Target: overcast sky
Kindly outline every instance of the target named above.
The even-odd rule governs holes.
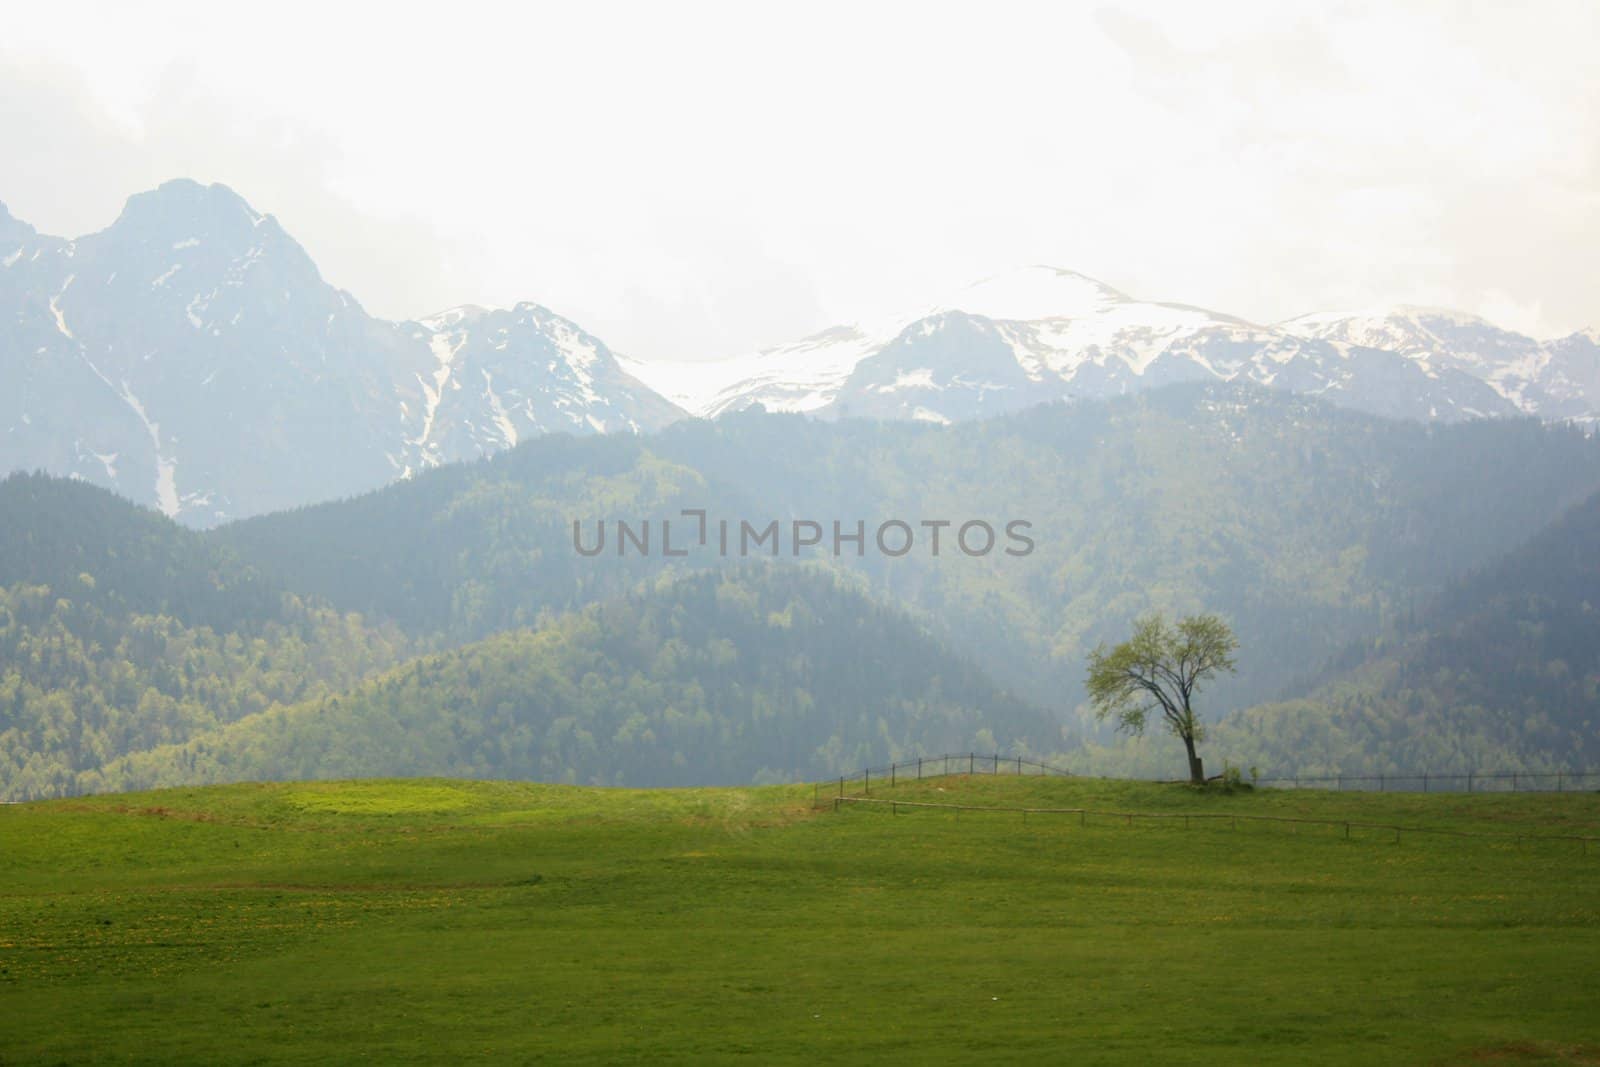
[[[0,12],[0,202],[45,232],[73,236],[107,226],[127,196],[177,175],[227,183],[297,236],[329,278],[383,317],[414,317],[460,303],[544,302],[636,358],[709,358],[781,342],[837,322],[928,304],[967,282],[1019,265],[1043,263],[1084,271],[1141,298],[1184,301],[1267,322],[1308,311],[1399,301],[1454,306],[1543,337],[1600,323],[1600,3],[1029,5],[844,4],[432,5],[150,3],[93,5],[52,0]]]

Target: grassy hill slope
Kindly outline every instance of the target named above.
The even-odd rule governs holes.
[[[0,807],[0,1046],[7,1062],[256,1063],[492,1061],[574,1063],[1058,1062],[1331,1064],[1592,1063],[1599,1055],[1600,849],[1423,837],[1403,841],[1241,823],[1238,830],[1008,815],[811,810],[811,787],[635,791],[420,779],[221,787]],[[1600,831],[1600,795],[1195,794],[1181,787],[1094,781],[955,777],[904,787],[901,794],[985,803],[1344,816],[1478,829]]]

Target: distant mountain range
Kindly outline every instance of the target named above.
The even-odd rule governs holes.
[[[686,410],[707,417],[758,404],[770,410],[950,422],[1002,413],[1053,399],[1103,397],[1186,380],[1246,381],[1327,399],[1351,408],[1393,417],[1448,420],[1522,413],[1548,418],[1593,418],[1600,409],[1600,333],[1590,329],[1547,343],[1499,328],[1480,318],[1442,310],[1398,306],[1365,313],[1308,315],[1269,327],[1183,304],[1141,302],[1083,274],[1034,266],[979,283],[922,312],[864,325],[835,327],[803,340],[742,357],[707,363],[626,363],[630,370]]]
[[[0,472],[37,468],[89,480],[199,526],[365,491],[442,463],[484,456],[540,433],[650,432],[689,414],[710,417],[753,406],[825,417],[858,416],[946,423],[1003,413],[1051,400],[1102,397],[1185,380],[1236,380],[1319,396],[1350,408],[1396,417],[1443,420],[1524,413],[1552,419],[1594,419],[1600,408],[1600,332],[1541,342],[1453,312],[1400,308],[1358,315],[1314,314],[1269,327],[1179,304],[1140,302],[1084,275],[1037,266],[980,283],[918,314],[832,330],[748,356],[693,364],[622,359],[576,324],[534,303],[499,311],[467,306],[406,323],[372,318],[352,296],[325,283],[307,253],[273,220],[224,187],[180,180],[132,197],[111,227],[75,241],[42,235],[0,208]]]

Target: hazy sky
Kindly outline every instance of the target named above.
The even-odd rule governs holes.
[[[72,236],[108,225],[128,195],[178,175],[229,184],[304,242],[328,278],[384,317],[412,317],[462,303],[547,303],[634,357],[707,358],[789,340],[831,323],[927,304],[966,283],[1015,266],[1042,262],[1090,273],[1141,298],[1186,301],[1265,322],[1312,310],[1401,301],[1455,306],[1542,336],[1600,323],[1600,4],[1048,4],[436,4],[79,4],[53,0],[0,11],[0,201],[43,231]]]

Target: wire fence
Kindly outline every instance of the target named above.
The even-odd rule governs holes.
[[[820,807],[824,802],[823,794],[825,786],[831,794],[841,797],[858,794],[870,795],[872,788],[892,788],[901,782],[955,774],[1010,774],[1014,775],[1076,777],[1070,771],[1022,756],[981,755],[968,753],[923,757],[869,768],[822,783],[815,783],[814,804]]]
[[[1600,789],[1600,771],[1562,771],[1543,772],[1509,771],[1451,773],[1415,772],[1250,777],[1252,785],[1274,788],[1423,793],[1542,792],[1588,791]],[[814,802],[821,805],[825,788],[831,787],[832,796],[870,795],[873,788],[895,787],[899,782],[953,774],[999,774],[1093,778],[1027,757],[969,753],[920,757],[867,768],[816,785]],[[1168,779],[1143,779],[1151,781],[1172,781]]]
[[[964,813],[1020,815],[1025,823],[1029,816],[1076,816],[1080,827],[1118,825],[1131,828],[1138,823],[1156,823],[1188,829],[1194,826],[1222,826],[1237,832],[1240,823],[1284,825],[1296,830],[1301,826],[1325,828],[1342,832],[1342,838],[1349,841],[1353,836],[1401,843],[1405,835],[1426,835],[1517,844],[1578,843],[1583,854],[1588,856],[1591,846],[1600,846],[1600,835],[1529,833],[1491,833],[1444,828],[1350,820],[1211,812],[1144,812],[1107,809],[969,805],[850,795],[832,797],[835,811],[851,806],[872,806],[894,815],[921,810],[953,812],[958,819]]]
[[[1507,771],[1439,774],[1427,772],[1390,773],[1384,774],[1256,777],[1255,784],[1280,788],[1300,788],[1392,792],[1509,792],[1532,791],[1564,792],[1600,789],[1600,771],[1562,771],[1544,772]]]
[[[1226,812],[1148,812],[1072,807],[1000,806],[905,800],[880,795],[902,784],[954,774],[1086,778],[1060,767],[1022,756],[982,755],[970,752],[899,761],[814,784],[814,805],[820,808],[831,804],[836,812],[848,806],[884,807],[893,815],[925,809],[955,813],[1006,814],[1028,817],[1076,817],[1080,826],[1118,824],[1130,827],[1142,823],[1227,826],[1236,831],[1240,823],[1285,826],[1297,831],[1301,826],[1334,829],[1346,840],[1356,837],[1401,842],[1406,835],[1427,835],[1516,843],[1577,843],[1585,856],[1592,846],[1600,846],[1600,836],[1552,833],[1498,833],[1342,819],[1324,819]],[[1575,791],[1600,783],[1600,772],[1516,772],[1453,774],[1404,774],[1256,777],[1253,784],[1279,787],[1402,792]]]

